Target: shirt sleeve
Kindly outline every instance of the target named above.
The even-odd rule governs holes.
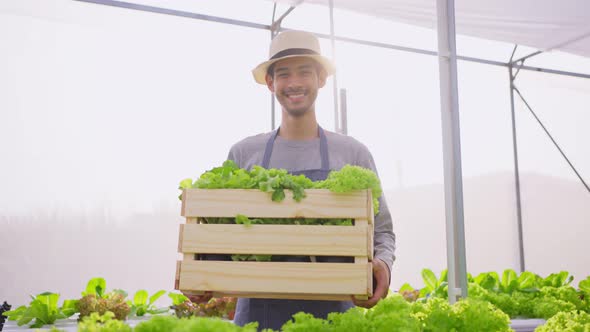
[[[387,264],[390,270],[390,272],[395,260],[396,238],[395,234],[393,231],[392,218],[384,195],[383,193],[379,200],[379,212],[376,216],[374,222],[374,257],[378,258]],[[370,169],[378,175],[374,160],[371,154],[365,146],[359,155],[356,165]]]
[[[228,154],[227,160],[231,160],[235,162],[237,166],[241,168],[241,161],[239,157],[240,154],[239,153],[237,146],[234,144],[230,149],[229,153]]]

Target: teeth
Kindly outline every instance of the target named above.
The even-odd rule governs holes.
[[[289,97],[298,98],[303,96],[303,94],[291,94],[293,95],[289,95]]]

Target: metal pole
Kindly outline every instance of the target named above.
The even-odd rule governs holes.
[[[276,113],[275,109],[276,109],[275,98],[274,94],[271,91],[270,95],[271,101],[271,131],[274,131],[276,127],[275,113]],[[272,18],[272,22],[270,31],[271,41],[275,36],[277,32],[277,27],[275,24],[275,17],[277,4],[275,3],[274,2]],[[280,22],[279,20],[279,24],[280,26]]]
[[[336,71],[333,75],[333,94],[334,110],[335,132],[342,133],[341,128],[339,116],[338,105],[338,98],[337,75]],[[333,0],[329,1],[330,25],[330,31],[332,51],[332,61],[336,64],[336,53],[335,48],[334,29],[333,6]]]
[[[340,89],[340,99],[341,119],[342,125],[341,130],[342,128],[341,133],[345,135],[348,135],[347,124],[347,100],[346,89]]]
[[[292,6],[276,20],[275,19],[277,4],[278,3],[274,3],[273,10],[272,18],[272,22],[270,26],[271,42],[281,29],[281,25],[284,18],[296,8],[294,7],[304,0],[300,0],[299,3],[294,6]],[[273,93],[271,93],[271,130],[275,130],[276,126],[276,102],[275,97]]]
[[[274,131],[276,128],[276,114],[275,116],[276,110],[276,104],[275,97],[273,93],[270,94],[271,102],[271,131]]]
[[[519,263],[520,273],[524,272],[526,268],[525,261],[522,220],[521,205],[521,198],[520,181],[518,157],[516,123],[514,101],[514,81],[515,77],[513,74],[512,58],[509,67],[510,87],[511,115],[513,147],[514,164],[515,186],[516,197],[517,217],[518,246],[519,248]]]
[[[540,72],[554,74],[574,77],[590,79],[590,74],[579,73],[563,71],[559,70],[548,69],[544,68],[527,66],[522,66],[521,69],[524,70]]]
[[[460,133],[458,98],[457,67],[455,31],[454,0],[438,0],[437,4],[438,26],[437,25],[438,39],[441,107],[442,117],[443,153],[444,171],[447,248],[448,282],[448,296],[451,303],[456,302],[459,298],[467,296],[467,287],[464,224],[462,179]]]

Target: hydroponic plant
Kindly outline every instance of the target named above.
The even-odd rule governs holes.
[[[578,290],[571,285],[573,278],[567,271],[552,274],[544,278],[529,271],[524,272],[519,275],[510,268],[503,272],[501,277],[495,272],[482,273],[474,277],[468,274],[468,298],[479,299],[491,303],[513,318],[542,318],[547,319],[560,312],[565,311],[580,310],[586,312],[590,311],[589,293],[590,277],[580,282]],[[441,278],[436,278],[435,274],[427,269],[423,269],[422,275],[425,284],[424,288],[417,290],[406,284],[400,289],[400,293],[410,300],[417,300],[421,298],[432,297],[447,298],[447,291],[448,287],[446,270],[441,273]]]

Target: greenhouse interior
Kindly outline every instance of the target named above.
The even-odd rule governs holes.
[[[430,0],[0,0],[0,251],[0,331],[567,331],[590,332],[590,3],[586,1]],[[336,66],[332,76],[318,68],[319,88],[313,106],[319,134],[312,133],[324,161],[324,136],[368,152],[370,162],[337,167],[321,179],[259,164],[249,168],[234,159],[237,145],[263,134],[284,143],[292,116],[285,105],[300,98],[268,90],[280,84],[281,75],[268,74],[260,85],[253,78],[253,68],[273,61],[274,38],[295,30],[319,40],[322,55]],[[383,231],[388,234],[392,252],[383,249]],[[278,323],[282,308],[292,310]],[[263,140],[258,157],[267,157]],[[304,257],[306,261],[290,261],[288,257]],[[273,63],[288,63],[289,55]]]

